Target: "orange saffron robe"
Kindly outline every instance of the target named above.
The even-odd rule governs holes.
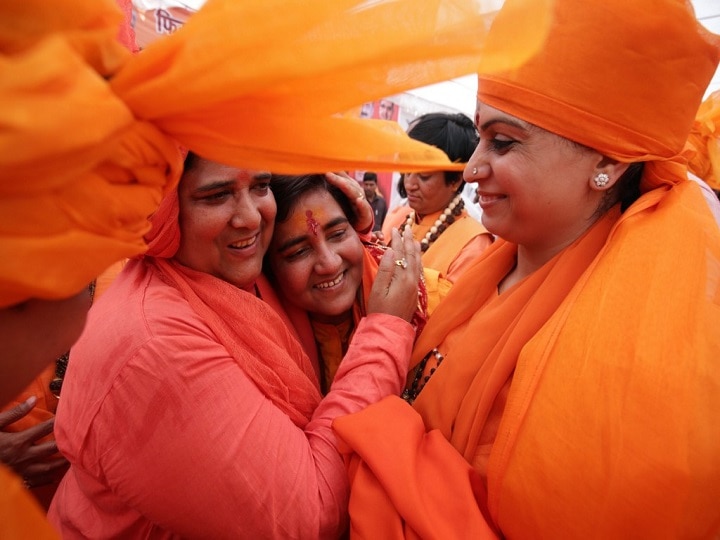
[[[424,275],[428,292],[428,311],[431,315],[442,299],[446,297],[454,282],[458,280],[469,266],[493,243],[493,237],[482,224],[470,216],[464,209],[454,223],[444,230],[422,255],[422,261],[424,269]],[[422,240],[441,214],[437,212],[426,216],[418,223],[413,224],[412,229],[414,238],[418,241]]]
[[[0,465],[0,538],[7,539],[31,539],[36,540],[55,539],[60,538],[45,518],[44,513],[37,502],[23,485],[19,477],[13,474],[6,468]]]

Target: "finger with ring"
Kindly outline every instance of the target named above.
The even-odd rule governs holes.
[[[395,265],[404,269],[407,268],[408,264],[406,259],[404,258],[400,258],[402,259],[396,259],[395,261]]]

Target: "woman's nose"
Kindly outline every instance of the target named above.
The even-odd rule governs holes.
[[[321,245],[317,250],[317,258],[315,266],[315,271],[319,274],[333,274],[337,272],[342,262],[342,257],[327,245]]]
[[[408,173],[404,175],[403,183],[406,190],[413,190],[417,188],[417,177],[416,173]]]
[[[232,214],[230,220],[230,225],[235,228],[257,229],[261,221],[261,216],[258,208],[253,198],[248,194],[239,194],[236,198]]]
[[[463,171],[463,179],[469,183],[474,183],[489,176],[491,168],[488,161],[485,158],[484,151],[478,145]]]

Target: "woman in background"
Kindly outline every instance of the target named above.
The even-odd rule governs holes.
[[[400,228],[409,227],[420,245],[425,278],[428,290],[428,313],[432,313],[449,291],[452,286],[483,251],[493,243],[493,236],[477,221],[468,214],[462,195],[464,184],[460,166],[468,161],[477,143],[477,133],[471,119],[462,114],[430,113],[420,117],[411,124],[408,134],[411,138],[434,146],[443,151],[453,163],[458,163],[458,170],[429,171],[403,174],[402,181],[411,209]]]

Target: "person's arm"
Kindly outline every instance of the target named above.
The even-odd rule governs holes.
[[[362,321],[329,395],[323,400],[305,430],[299,428],[258,390],[238,365],[208,333],[198,329],[171,342],[166,339],[149,341],[118,376],[111,393],[106,397],[85,446],[89,461],[98,452],[97,464],[83,463],[94,475],[105,480],[119,499],[157,524],[183,537],[316,538],[337,537],[345,527],[348,486],[343,462],[329,424],[337,415],[354,412],[386,395],[401,392],[414,333],[408,322],[393,316],[375,314]]]

